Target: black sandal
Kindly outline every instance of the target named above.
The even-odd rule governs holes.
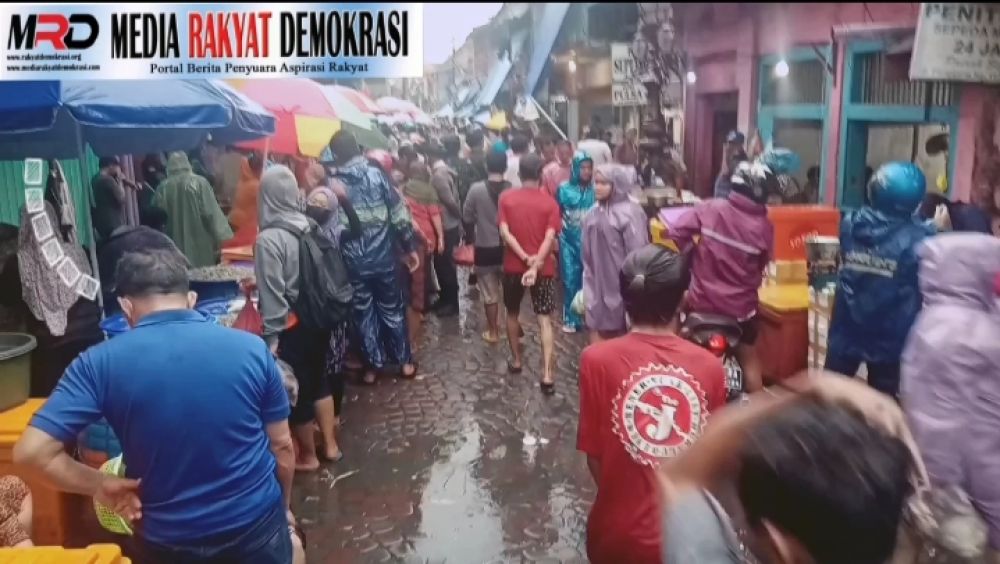
[[[539,382],[541,392],[545,395],[550,396],[555,394],[555,383],[553,382],[548,383],[544,382]]]
[[[512,361],[507,361],[507,367],[508,373],[513,374],[518,374],[522,373],[523,367],[518,367],[513,365]]]

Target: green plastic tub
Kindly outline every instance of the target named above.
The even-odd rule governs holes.
[[[36,347],[36,340],[32,335],[21,333],[0,333],[0,412],[4,411],[23,403],[29,398],[31,353]]]

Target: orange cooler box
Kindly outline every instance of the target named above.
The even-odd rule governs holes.
[[[806,239],[813,235],[839,237],[840,212],[837,208],[815,205],[786,205],[768,207],[769,218],[774,226],[774,261],[806,261]]]

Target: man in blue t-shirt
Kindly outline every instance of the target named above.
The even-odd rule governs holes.
[[[62,490],[87,495],[131,521],[141,520],[138,533],[149,556],[142,561],[291,563],[287,508],[294,469],[294,457],[288,423],[289,403],[276,362],[261,338],[217,325],[192,309],[196,296],[190,292],[184,257],[175,250],[148,250],[127,254],[118,262],[116,289],[122,309],[133,329],[84,353],[73,362],[44,406],[37,413],[15,448],[15,461],[36,469]],[[73,442],[84,427],[105,417],[122,444],[126,478],[110,477],[71,459],[62,444]]]

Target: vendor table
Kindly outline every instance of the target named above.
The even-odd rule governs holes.
[[[758,315],[758,336],[756,345],[762,368],[764,383],[769,384],[781,381],[806,369],[808,365],[808,311],[809,301],[808,284],[790,284],[788,285],[770,285],[762,287],[759,292],[760,304]]]
[[[78,520],[73,517],[81,515],[81,509],[88,501],[83,497],[58,491],[42,480],[37,473],[18,466],[13,463],[13,447],[29,423],[32,416],[46,400],[33,397],[25,403],[0,413],[0,475],[11,474],[18,476],[24,480],[31,491],[33,502],[33,540],[36,544],[62,546],[71,544],[70,537],[73,525]],[[9,562],[1,554],[0,563]]]

